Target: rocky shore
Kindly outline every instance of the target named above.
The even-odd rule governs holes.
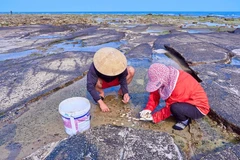
[[[209,16],[189,17],[178,15],[180,16],[156,15],[150,15],[152,14],[146,15],[90,15],[92,14],[84,15],[70,15],[72,14],[66,15],[57,15],[30,14],[15,14],[11,15],[7,14],[0,14],[0,27],[12,26],[35,25],[42,25],[44,24],[57,26],[73,24],[88,24],[95,25],[99,24],[106,25],[113,23],[122,24],[156,24],[175,25],[180,27],[185,24],[196,24],[199,22],[207,22],[228,25],[232,28],[236,27],[240,22],[240,18],[228,18]]]
[[[192,17],[157,15],[71,15],[16,15],[0,15],[0,140],[1,159],[138,159],[142,157],[146,159],[164,157],[168,159],[231,159],[236,160],[240,158],[240,120],[239,116],[240,112],[239,104],[240,100],[239,88],[240,64],[240,19],[230,19],[219,17]],[[147,68],[154,62],[163,63],[187,71],[202,84],[208,95],[211,107],[211,112],[207,117],[195,121],[184,131],[174,131],[171,127],[174,123],[174,119],[170,118],[158,124],[154,124],[147,122],[136,121],[139,111],[144,108],[148,96],[145,90]],[[125,54],[128,60],[128,64],[133,66],[136,70],[136,74],[129,88],[132,99],[129,104],[124,105],[116,93],[118,89],[106,90],[106,103],[110,106],[111,112],[107,114],[101,112],[98,106],[93,102],[86,89],[86,74],[95,52],[102,47],[112,47],[117,48]],[[87,97],[91,103],[91,129],[83,133],[69,138],[65,132],[61,117],[58,111],[58,105],[63,100],[74,96]],[[161,102],[159,109],[165,105]]]

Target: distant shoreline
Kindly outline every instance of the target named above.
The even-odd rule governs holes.
[[[207,27],[209,24],[213,28],[219,28],[217,27],[227,28],[231,27],[232,28],[240,28],[240,18],[229,18],[217,16],[196,16],[174,15],[162,15],[144,14],[140,15],[128,14],[130,15],[124,14],[121,15],[117,14],[98,14],[96,11],[96,14],[66,14],[65,12],[61,14],[53,12],[50,14],[42,14],[35,12],[35,14],[15,14],[13,11],[13,14],[7,13],[9,14],[0,14],[0,27],[14,26],[33,25],[38,25],[45,24],[57,26],[71,24],[95,25],[101,25],[105,26],[114,25],[128,25],[151,24],[172,25],[181,27],[187,24],[192,24],[194,25],[199,23],[205,23],[205,25],[203,24],[202,27]]]
[[[204,12],[196,11],[197,12],[189,11],[132,11],[134,12],[129,11],[123,12],[124,11],[106,12],[97,11],[89,12],[91,11],[83,12],[16,12],[12,11],[12,15],[13,14],[44,14],[42,15],[50,14],[48,15],[55,14],[63,14],[63,15],[67,14],[82,15],[86,14],[91,15],[106,15],[104,14],[111,15],[162,15],[181,16],[191,16],[195,17],[204,16],[223,17],[228,18],[240,18],[240,11],[228,12],[229,11],[225,12],[219,11],[220,12],[214,11],[202,11]],[[10,14],[11,12],[11,11],[7,12],[0,12],[0,14]]]

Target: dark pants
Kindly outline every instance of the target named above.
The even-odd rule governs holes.
[[[196,119],[201,118],[204,116],[195,106],[188,103],[178,102],[179,103],[175,103],[170,106],[170,109],[172,114],[176,119],[178,121],[184,121],[188,119],[188,118],[192,119]]]

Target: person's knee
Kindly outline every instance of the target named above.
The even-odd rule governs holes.
[[[131,66],[128,66],[127,69],[129,77],[133,77],[135,73],[135,69]]]
[[[171,113],[177,113],[179,108],[177,104],[178,103],[175,103],[171,105],[170,108]]]

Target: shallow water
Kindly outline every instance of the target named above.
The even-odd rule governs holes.
[[[233,65],[240,65],[240,58],[238,57],[234,57],[233,59],[232,57],[230,64]]]
[[[32,39],[37,39],[35,40],[40,39],[52,39],[59,38],[62,36],[60,35],[38,35],[40,36],[34,36],[29,38]]]
[[[210,33],[215,32],[215,31],[208,29],[185,29],[188,33],[192,34],[201,33]]]
[[[28,50],[20,52],[12,53],[0,54],[0,61],[8,60],[11,59],[15,59],[28,56],[29,55],[36,53],[38,53],[38,50],[34,49],[30,50]]]
[[[202,25],[206,25],[210,27],[215,27],[224,26],[229,28],[233,28],[231,27],[235,28],[239,28],[240,26],[240,25],[233,25],[223,24],[208,22],[198,22],[198,24]]]
[[[172,66],[178,69],[182,69],[181,68],[178,64],[179,63],[177,63],[168,57],[164,54],[158,53],[155,52],[157,51],[153,52],[152,57],[152,63],[160,63],[164,64],[168,66]]]
[[[46,52],[51,54],[55,54],[59,52],[59,49],[61,52],[74,51],[80,51],[91,52],[95,52],[101,48],[106,47],[111,47],[116,48],[120,47],[123,43],[125,43],[124,41],[112,42],[110,42],[102,44],[95,46],[88,46],[84,47],[81,40],[73,40],[69,41],[64,41],[66,42],[56,44],[50,47]]]
[[[147,29],[146,32],[148,33],[152,33],[165,34],[169,34],[169,30],[163,29]]]
[[[20,58],[25,57],[30,55],[45,54],[56,54],[64,52],[73,51],[80,51],[91,52],[95,52],[101,48],[104,47],[108,47],[119,48],[121,45],[126,43],[126,41],[110,42],[94,46],[89,46],[83,47],[82,41],[80,40],[74,39],[76,40],[69,40],[58,43],[51,46],[45,50],[39,50],[35,49],[23,51],[21,52],[17,52],[2,54],[0,54],[0,61],[1,61]]]

